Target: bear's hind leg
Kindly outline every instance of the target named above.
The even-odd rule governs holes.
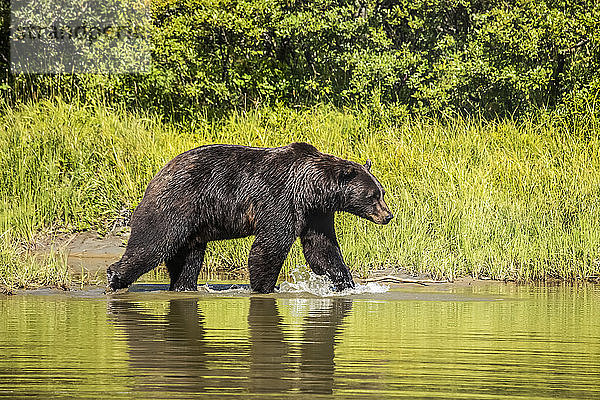
[[[191,244],[182,246],[173,257],[169,258],[165,263],[169,272],[170,278],[170,291],[197,291],[197,280],[201,269],[206,248],[206,242],[193,242]]]

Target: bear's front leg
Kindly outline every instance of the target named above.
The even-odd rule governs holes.
[[[257,234],[250,251],[248,263],[250,278],[250,286],[253,291],[261,293],[272,293],[274,289],[284,261],[295,239],[295,235],[288,233],[283,233],[280,231],[268,231],[267,233]]]
[[[300,236],[301,241],[305,258],[309,266],[313,272],[319,275],[325,274],[332,282],[336,291],[352,288],[355,286],[350,270],[345,263],[336,237],[334,225],[334,213],[314,216],[308,220],[307,226]]]

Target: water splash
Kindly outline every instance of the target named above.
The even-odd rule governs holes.
[[[252,292],[249,284],[212,284],[206,283],[198,288],[199,290],[208,292],[209,293],[248,293],[248,294]]]
[[[333,286],[330,280],[325,275],[316,275],[307,268],[296,267],[290,274],[291,281],[283,281],[279,286],[278,293],[307,293],[323,297],[340,296],[369,293],[383,293],[389,291],[389,286],[373,282],[365,284],[356,284],[354,288],[337,292],[333,290]]]
[[[303,294],[310,294],[321,297],[328,297],[343,296],[370,293],[384,293],[389,291],[389,286],[384,284],[372,282],[365,284],[355,284],[354,288],[337,292],[333,290],[333,286],[331,282],[326,276],[314,274],[311,270],[306,267],[296,267],[291,271],[290,280],[281,282],[275,290],[276,293],[283,293],[290,294],[294,293]],[[232,294],[251,294],[252,292],[249,284],[207,283],[198,287],[199,290],[209,293]]]

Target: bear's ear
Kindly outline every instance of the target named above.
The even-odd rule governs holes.
[[[368,171],[370,171],[372,163],[371,164],[371,160],[367,160],[364,166],[367,170]]]

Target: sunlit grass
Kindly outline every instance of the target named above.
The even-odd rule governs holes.
[[[33,288],[43,286],[48,286],[57,287],[65,289],[69,288],[72,282],[72,278],[68,270],[66,254],[57,250],[53,249],[44,258],[36,257],[20,248],[15,246],[16,240],[8,237],[5,233],[0,239],[0,288],[0,292],[4,291],[9,292],[11,288]]]
[[[114,108],[43,102],[2,111],[0,126],[0,198],[0,230],[19,240],[29,240],[43,228],[90,229],[109,230],[115,218],[136,207],[149,180],[168,160],[183,151],[206,143],[232,143],[257,146],[277,146],[300,140],[314,144],[320,150],[362,163],[371,158],[374,172],[387,190],[387,200],[396,217],[389,226],[378,226],[350,215],[340,215],[337,221],[338,238],[347,262],[359,277],[381,267],[400,267],[444,279],[466,275],[499,279],[534,280],[551,278],[582,279],[599,274],[600,268],[600,165],[599,122],[593,114],[565,119],[553,115],[518,122],[506,120],[492,122],[457,116],[437,119],[413,118],[400,121],[361,111],[339,110],[324,106],[298,111],[287,108],[260,109],[232,115],[217,121],[200,116],[193,120],[164,124],[155,116],[136,115]],[[244,268],[251,239],[213,243],[208,247],[207,264]],[[2,241],[2,265],[11,265],[22,259],[13,242]],[[305,262],[297,243],[286,261],[286,269]],[[4,267],[2,277],[16,273]]]

